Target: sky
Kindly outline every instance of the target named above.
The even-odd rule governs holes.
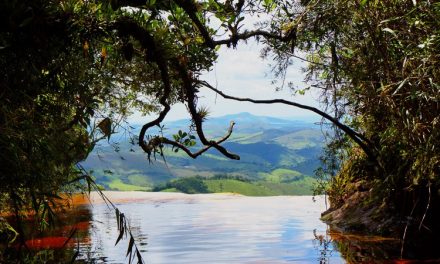
[[[269,65],[272,61],[264,60],[260,57],[261,46],[253,41],[249,41],[247,45],[241,41],[236,49],[222,47],[219,51],[219,57],[212,71],[202,76],[201,79],[208,81],[213,86],[227,94],[239,97],[247,97],[255,99],[272,99],[279,98],[312,106],[318,107],[317,96],[309,92],[304,95],[297,95],[293,96],[289,88],[285,87],[282,91],[275,91],[276,86],[271,84],[272,78]],[[199,106],[204,106],[208,107],[211,117],[247,112],[256,115],[278,117],[294,120],[317,121],[320,119],[318,115],[305,110],[279,104],[275,105],[264,105],[233,101],[224,99],[214,93],[206,88],[200,90]],[[307,85],[303,83],[304,74],[300,68],[306,65],[297,58],[289,69],[287,74],[286,83],[292,81],[297,87],[304,87]],[[186,110],[185,105],[173,105],[165,121],[172,121],[180,119],[189,119],[189,115]],[[141,116],[138,112],[129,119],[133,123],[145,123],[155,118],[155,116]]]

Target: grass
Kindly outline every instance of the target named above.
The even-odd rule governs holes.
[[[294,150],[297,150],[309,147],[314,147],[320,145],[321,131],[313,129],[305,129],[303,130],[284,135],[277,138],[275,140],[277,143],[287,147]]]
[[[149,188],[144,186],[140,186],[129,184],[124,183],[119,179],[111,179],[113,180],[109,183],[108,184],[109,188],[113,190],[124,191],[145,191],[149,190]]]
[[[263,135],[263,132],[255,132],[257,133],[249,134],[237,134],[231,138],[231,142],[237,142],[241,144],[252,143],[254,143],[260,141],[259,138],[260,137]]]
[[[215,193],[220,193],[224,192],[237,193],[248,196],[265,196],[288,195],[311,195],[313,185],[316,181],[315,179],[303,175],[297,171],[286,169],[276,169],[269,173],[258,173],[262,181],[253,181],[249,182],[233,179],[203,179],[203,183],[207,186],[208,192]],[[149,179],[143,175],[137,174],[126,175],[126,182],[118,178],[117,174],[108,175],[104,183],[110,190],[127,191],[147,191],[151,190]],[[175,188],[167,188],[161,192],[180,192]],[[138,171],[128,171],[134,173]]]
[[[244,195],[251,196],[264,196],[277,195],[272,191],[264,186],[255,184],[253,183],[230,179],[222,179],[218,180],[204,180],[204,182],[208,188],[209,191],[213,193],[220,193],[224,192],[237,193]]]
[[[160,191],[163,192],[178,192],[180,191],[175,188],[168,188]]]
[[[278,183],[264,182],[260,182],[260,184],[271,190],[275,192],[279,195],[311,195],[313,194],[312,187],[313,189],[313,184],[315,181],[313,178],[307,177],[305,179],[297,182],[287,183]]]
[[[312,195],[312,186],[316,181],[310,177],[304,177],[303,179],[287,183],[263,181],[253,182],[245,182],[233,179],[206,179],[202,181],[207,187],[209,192],[214,193],[224,193],[222,192],[236,193],[248,196],[265,196],[288,195]],[[114,178],[107,184],[111,190],[126,191],[147,191],[151,188],[144,186],[140,186],[132,184],[128,184],[121,181],[121,179]],[[175,188],[169,188],[167,189],[161,190],[161,192],[180,192]],[[274,174],[281,174],[286,171],[279,170]],[[133,182],[131,178],[129,182]]]
[[[259,176],[266,181],[273,183],[282,183],[299,181],[305,178],[305,176],[300,173],[300,172],[292,170],[286,169],[277,169],[275,170],[274,170],[270,173],[259,173]]]
[[[286,183],[280,183],[263,181],[253,182],[245,182],[237,180],[231,179],[221,179],[217,180],[209,179],[204,180],[204,182],[208,188],[209,192],[216,193],[229,192],[233,193],[237,193],[248,196],[266,196],[289,195],[313,195],[312,187],[316,180],[310,177],[305,177],[302,179],[294,182]]]
[[[131,185],[140,186],[145,186],[145,187],[150,185],[148,178],[143,175],[139,174],[128,175],[128,180]]]

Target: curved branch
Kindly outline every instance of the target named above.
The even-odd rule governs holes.
[[[210,85],[210,84],[202,80],[201,84],[215,92],[223,97],[223,98],[238,101],[255,103],[256,104],[283,104],[292,106],[311,111],[319,115],[333,123],[336,126],[347,134],[353,141],[359,145],[366,154],[370,160],[374,161],[378,166],[379,164],[374,150],[369,147],[370,141],[360,134],[349,127],[343,124],[338,120],[326,113],[316,108],[309,106],[281,99],[262,100],[258,100],[247,98],[241,98],[228,95]]]
[[[142,126],[139,136],[139,145],[148,155],[149,161],[153,150],[151,145],[144,141],[145,135],[147,130],[155,125],[159,126],[167,114],[170,110],[170,106],[167,101],[168,98],[171,92],[171,85],[168,70],[167,61],[162,52],[158,47],[153,37],[148,30],[140,26],[134,21],[127,17],[115,22],[116,27],[121,35],[127,35],[131,36],[139,41],[143,47],[147,50],[149,59],[156,63],[159,69],[162,83],[164,88],[162,95],[159,100],[159,103],[164,107],[156,119]]]
[[[183,0],[174,0],[175,3],[184,10],[199,30],[201,34],[205,41],[205,44],[212,49],[214,49],[216,45],[212,39],[210,34],[206,28],[198,18],[196,14],[197,12],[197,8],[194,4],[193,1]]]
[[[148,30],[140,26],[134,21],[127,17],[116,22],[116,28],[120,30],[120,34],[129,35],[138,40],[147,51],[149,60],[155,62],[159,69],[163,86],[164,87],[162,95],[159,100],[160,104],[164,107],[156,119],[142,126],[139,136],[139,145],[148,155],[150,161],[151,154],[156,148],[158,144],[157,140],[151,140],[147,143],[145,140],[146,131],[155,125],[159,126],[167,114],[171,110],[167,100],[171,92],[171,86],[168,66],[167,62],[171,60],[173,66],[177,68],[177,71],[183,83],[187,96],[189,110],[196,127],[196,131],[202,144],[207,146],[199,155],[212,147],[216,149],[228,158],[237,160],[241,159],[238,155],[230,153],[223,147],[219,145],[229,137],[232,132],[233,124],[231,124],[229,131],[225,138],[218,141],[211,140],[207,140],[204,134],[202,124],[202,119],[198,113],[195,104],[195,90],[193,86],[189,71],[180,62],[177,58],[169,59],[165,58],[161,50]],[[180,148],[189,154],[191,153],[189,150],[185,151],[184,146],[169,140],[165,142]],[[189,156],[193,157],[194,153]],[[161,138],[159,141],[165,139]]]
[[[238,40],[246,40],[253,37],[261,36],[267,39],[274,39],[282,41],[290,41],[291,39],[290,35],[283,36],[266,31],[262,30],[245,31],[244,33],[233,33],[231,37],[226,39],[220,40],[214,40],[211,36],[207,29],[199,19],[196,14],[197,12],[197,8],[194,3],[195,2],[184,0],[174,0],[174,2],[186,12],[197,28],[204,39],[206,45],[212,49],[219,45],[226,45],[228,46],[236,44]],[[241,2],[241,7],[243,4]]]
[[[223,147],[218,144],[212,140],[208,140],[204,134],[203,128],[202,124],[203,120],[196,108],[196,98],[195,94],[196,92],[191,78],[188,70],[177,60],[175,60],[174,64],[177,68],[180,78],[182,79],[187,98],[187,105],[193,121],[196,127],[196,131],[199,138],[203,145],[213,147],[223,154],[225,156],[231,159],[238,160],[241,158],[237,155],[229,152]]]
[[[214,144],[212,145],[208,145],[194,153],[184,145],[176,141],[169,140],[168,138],[162,137],[161,136],[160,141],[160,142],[166,144],[171,145],[178,148],[182,150],[189,156],[194,159],[196,158],[214,146]],[[227,133],[224,137],[214,143],[217,145],[220,144],[225,141],[229,138],[233,131],[233,128],[235,124],[232,120],[230,126]]]
[[[197,15],[198,9],[194,1],[182,0],[173,0],[177,5],[184,10],[199,31],[203,38],[207,46],[212,49],[219,45],[229,45],[236,43],[240,40],[246,40],[253,37],[257,37],[261,36],[267,39],[274,39],[285,42],[292,40],[290,33],[284,36],[277,34],[272,33],[264,30],[258,30],[246,31],[242,33],[233,33],[231,37],[224,39],[218,40],[214,40],[209,32],[207,28],[200,20]],[[115,9],[125,6],[136,7],[140,7],[145,6],[145,1],[139,0],[117,0],[112,3],[112,8]],[[239,2],[243,2],[237,5],[237,11],[241,11],[242,7],[244,1]]]
[[[267,39],[273,39],[283,41],[290,41],[289,37],[285,36],[278,35],[267,31],[261,30],[255,30],[251,31],[246,31],[243,33],[238,33],[234,35],[229,38],[221,40],[216,40],[211,41],[213,42],[215,46],[220,45],[225,45],[223,44],[229,45],[233,44],[234,41],[241,40],[246,40],[253,37],[257,37],[259,36],[264,37]]]

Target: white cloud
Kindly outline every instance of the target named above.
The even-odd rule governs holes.
[[[250,41],[246,44],[240,42],[237,49],[227,48],[220,48],[218,61],[212,71],[201,77],[227,94],[239,97],[245,97],[257,99],[272,99],[279,98],[317,107],[318,104],[316,100],[317,96],[310,93],[303,95],[292,96],[291,91],[286,87],[281,91],[275,91],[276,87],[271,84],[272,78],[269,65],[269,61],[260,58],[261,45],[257,45],[255,41]],[[243,112],[249,112],[256,115],[261,115],[300,119],[310,119],[319,120],[318,116],[308,111],[284,105],[258,105],[250,103],[237,102],[224,99],[207,89],[202,89],[199,95],[201,97],[198,104],[206,106],[211,110],[211,116],[219,116]],[[286,82],[292,82],[298,87],[306,87],[303,82],[304,76],[300,68],[306,66],[302,61],[296,60],[294,65],[290,66],[286,78]],[[166,120],[174,120],[190,117],[182,104],[173,106]],[[143,117],[139,114],[135,114],[131,119],[133,123],[145,123],[155,117]]]

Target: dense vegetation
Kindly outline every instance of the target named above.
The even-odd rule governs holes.
[[[313,186],[315,182],[312,178],[308,177],[286,180],[267,180],[259,181],[251,180],[237,176],[217,175],[209,178],[198,176],[181,178],[172,180],[164,184],[158,185],[153,188],[153,191],[172,192],[179,192],[191,194],[202,193],[234,193],[249,196],[265,196],[288,195],[311,195]]]
[[[22,210],[31,208],[45,226],[53,219],[59,193],[75,189],[72,184],[88,177],[74,165],[86,158],[98,140],[109,137],[132,108],[147,113],[155,111],[158,115],[156,119],[144,125],[133,139],[147,155],[150,161],[162,154],[166,144],[194,158],[213,148],[228,158],[237,160],[241,157],[221,145],[231,136],[235,124],[231,123],[224,136],[213,140],[204,135],[203,123],[207,117],[206,107],[198,106],[197,96],[200,89],[211,89],[228,99],[265,104],[279,103],[310,110],[320,115],[334,127],[333,140],[328,146],[323,160],[324,166],[318,173],[324,178],[331,176],[329,186],[322,186],[329,193],[333,210],[338,210],[360,231],[380,232],[377,227],[381,222],[381,230],[393,230],[393,235],[403,237],[402,250],[408,237],[415,238],[436,237],[440,232],[439,221],[440,127],[439,56],[440,4],[434,1],[318,0],[285,1],[279,0],[249,1],[181,1],[126,0],[98,1],[60,0],[56,1],[26,0],[0,1],[1,28],[0,33],[0,146],[2,150],[0,174],[1,210],[14,213],[19,224]],[[234,47],[253,39],[264,46],[262,56],[274,61],[273,73],[282,80],[294,57],[309,62],[306,70],[309,87],[294,91],[300,94],[312,88],[321,91],[324,111],[287,100],[255,100],[227,95],[201,79],[201,74],[211,70],[216,60],[218,47]],[[188,130],[167,138],[161,134],[149,135],[152,127],[160,125],[175,102],[184,102],[193,122]],[[249,17],[260,20],[256,25],[246,24]],[[18,226],[19,239],[24,243],[24,232]],[[1,226],[11,229],[3,218]],[[196,140],[201,144],[195,150]]]
[[[322,87],[329,107],[337,118],[345,118],[352,128],[362,132],[364,146],[353,145],[345,136],[335,138],[330,153],[337,156],[340,164],[337,176],[331,180],[329,192],[333,210],[351,203],[350,209],[345,208],[347,222],[353,222],[345,227],[363,231],[380,232],[402,237],[405,244],[405,239],[424,236],[431,237],[439,232],[438,222],[440,158],[438,150],[440,141],[439,104],[440,94],[438,65],[440,4],[427,1],[321,1],[314,6],[303,20],[302,30],[305,34],[298,37],[311,61],[308,71],[308,78],[312,85]],[[328,168],[336,167],[329,157]],[[363,200],[363,206],[358,206],[359,199]]]

